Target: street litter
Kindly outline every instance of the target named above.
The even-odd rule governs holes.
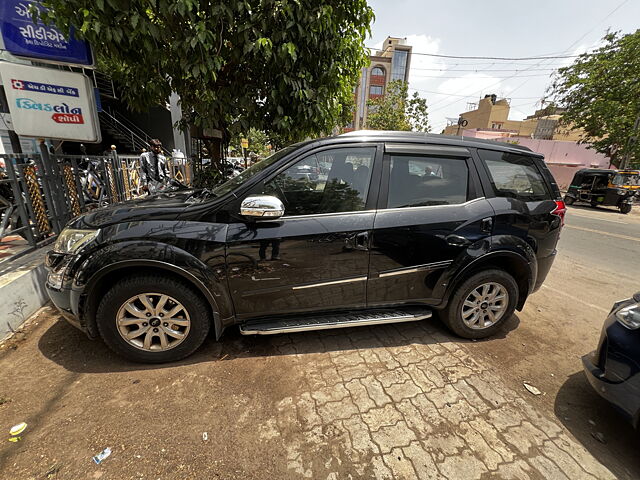
[[[95,463],[99,464],[103,461],[108,457],[109,457],[111,453],[111,449],[107,447],[101,452],[92,458]]]
[[[539,389],[525,382],[523,384],[526,389],[531,393],[535,395],[541,395],[542,393]]]
[[[600,432],[592,432],[591,434],[595,439],[601,443],[606,443],[606,441],[603,434]]]
[[[21,434],[26,428],[27,427],[27,423],[23,422],[16,425],[11,428],[9,433],[13,436]]]
[[[208,439],[208,433],[203,431],[202,436],[203,441],[207,441]]]
[[[27,425],[27,423],[23,422],[12,427],[9,432],[11,436],[8,440],[11,442],[15,443],[21,440],[22,439],[20,435],[26,429]]]
[[[596,422],[594,420],[590,419],[589,418],[588,422],[591,426],[595,426],[596,424]]]

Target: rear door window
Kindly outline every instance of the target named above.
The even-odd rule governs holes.
[[[450,158],[422,155],[391,155],[387,208],[397,208],[460,204],[467,201],[468,193],[468,167],[464,158]]]
[[[550,198],[550,193],[544,179],[535,163],[535,159],[529,156],[512,153],[478,149],[478,154],[486,165],[494,192],[496,196],[522,199],[526,201],[538,201]]]

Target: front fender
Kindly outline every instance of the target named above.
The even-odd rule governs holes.
[[[223,239],[226,234],[226,225],[216,240],[209,238],[205,240],[174,235],[169,243],[162,242],[160,238],[136,239],[119,239],[115,236],[110,236],[103,242],[77,262],[70,275],[73,279],[72,288],[72,304],[76,305],[90,335],[96,336],[95,320],[90,303],[94,296],[94,291],[105,281],[116,281],[121,276],[151,270],[157,273],[166,272],[170,275],[178,275],[199,291],[207,300],[212,307],[216,337],[220,336],[225,325],[232,321],[234,313],[227,286],[224,252],[225,246]],[[193,255],[190,251],[197,252],[198,256]],[[180,247],[187,247],[189,251]]]

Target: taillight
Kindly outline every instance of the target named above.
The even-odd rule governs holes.
[[[564,226],[564,221],[567,210],[566,206],[564,201],[555,201],[556,205],[556,208],[550,213],[553,215],[560,217],[561,221],[561,226]]]

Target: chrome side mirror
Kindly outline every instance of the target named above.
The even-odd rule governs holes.
[[[241,215],[248,217],[271,218],[278,218],[283,216],[285,209],[281,200],[274,196],[264,195],[256,195],[247,197],[242,201],[240,209]]]

